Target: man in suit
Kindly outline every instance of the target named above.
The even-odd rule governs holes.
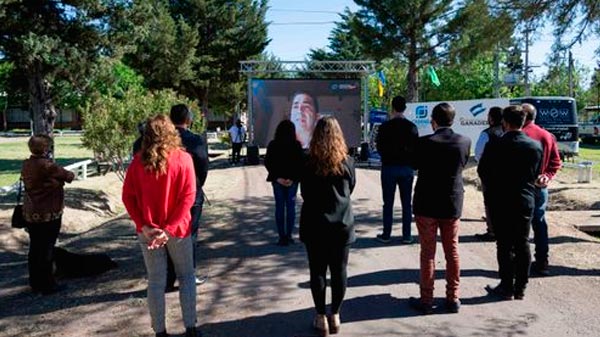
[[[420,298],[410,297],[409,302],[412,307],[425,314],[433,313],[433,300],[435,265],[436,235],[439,227],[446,261],[446,308],[448,312],[457,313],[460,307],[459,293],[460,269],[458,247],[458,228],[463,206],[463,196],[464,192],[462,172],[469,159],[471,143],[470,139],[454,132],[451,128],[456,113],[454,107],[447,103],[440,103],[434,107],[431,117],[431,125],[434,133],[420,138],[417,146],[416,165],[418,176],[414,194],[413,207],[421,246],[420,259]]]
[[[549,132],[535,124],[536,108],[530,104],[526,103],[521,105],[526,114],[526,120],[522,131],[528,136],[534,140],[539,141],[542,146],[543,153],[539,177],[536,179],[535,204],[532,225],[534,234],[535,250],[535,260],[531,266],[531,271],[540,275],[545,276],[549,276],[548,261],[549,250],[548,233],[548,225],[545,218],[545,213],[548,202],[548,191],[547,186],[561,167],[561,161],[556,138]]]
[[[191,209],[192,221],[191,219],[194,262],[194,268],[196,265],[197,250],[196,245],[198,232],[204,199],[203,186],[206,180],[208,171],[208,151],[207,144],[203,137],[190,131],[189,128],[193,121],[193,112],[184,104],[179,104],[172,106],[169,117],[176,127],[180,135],[183,145],[192,158],[196,177],[196,187],[197,189],[195,201]],[[170,258],[168,260],[167,286],[167,290],[173,290],[176,277],[173,264]],[[206,281],[206,277],[201,278],[196,278],[196,284],[201,284]]]
[[[413,166],[414,162],[415,148],[418,138],[418,130],[414,123],[405,118],[404,113],[406,106],[406,100],[400,96],[395,96],[392,101],[393,112],[390,120],[386,121],[379,127],[376,142],[376,146],[382,162],[381,173],[381,180],[383,203],[383,233],[376,235],[376,240],[385,243],[390,243],[393,220],[393,211],[396,186],[399,187],[402,210],[402,242],[410,245],[413,241],[411,234],[412,212],[411,198],[414,176]]]
[[[491,143],[486,146],[478,167],[478,172],[489,193],[489,207],[492,224],[497,241],[497,256],[499,268],[500,284],[495,287],[487,286],[486,290],[491,294],[506,300],[514,299],[523,299],[526,286],[528,282],[529,270],[531,259],[528,239],[535,202],[535,183],[540,171],[540,165],[542,157],[542,149],[540,143],[529,138],[522,130],[526,117],[526,113],[521,106],[510,106],[503,109],[503,124],[505,133],[497,142]]]

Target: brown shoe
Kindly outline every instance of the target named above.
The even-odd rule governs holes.
[[[327,319],[325,315],[321,315],[317,314],[313,322],[313,326],[318,332],[320,337],[328,337],[329,335],[329,328]]]
[[[331,334],[335,334],[339,333],[340,327],[341,327],[341,323],[339,313],[337,314],[333,314],[329,316],[329,333]]]

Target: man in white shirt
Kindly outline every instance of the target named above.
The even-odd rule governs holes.
[[[232,145],[232,162],[237,164],[240,160],[241,148],[246,139],[246,130],[242,123],[240,119],[238,119],[235,124],[227,131],[229,132]]]

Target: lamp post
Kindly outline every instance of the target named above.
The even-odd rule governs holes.
[[[4,99],[4,107],[2,113],[2,129],[3,131],[7,131],[7,119],[6,112],[8,104],[8,96],[6,92],[5,91],[1,91],[0,93],[0,97]]]

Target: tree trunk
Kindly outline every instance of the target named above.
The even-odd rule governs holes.
[[[39,67],[34,67],[28,74],[28,78],[30,102],[30,110],[34,136],[35,135],[47,135],[53,138],[53,130],[56,117],[56,111],[52,102],[52,98],[50,92],[50,85],[45,79],[43,74],[39,69]],[[54,142],[52,142],[47,155],[50,159],[54,160]]]
[[[416,51],[417,46],[416,39],[412,38],[409,44],[408,59],[408,70],[406,78],[407,78],[407,87],[406,102],[414,102],[418,100],[418,72],[417,61],[418,63],[417,49]]]
[[[31,117],[33,124],[33,134],[43,134],[52,136],[52,134],[56,117],[56,112],[49,90],[49,83],[44,78],[44,76],[40,70],[32,70],[28,75],[29,92]]]

